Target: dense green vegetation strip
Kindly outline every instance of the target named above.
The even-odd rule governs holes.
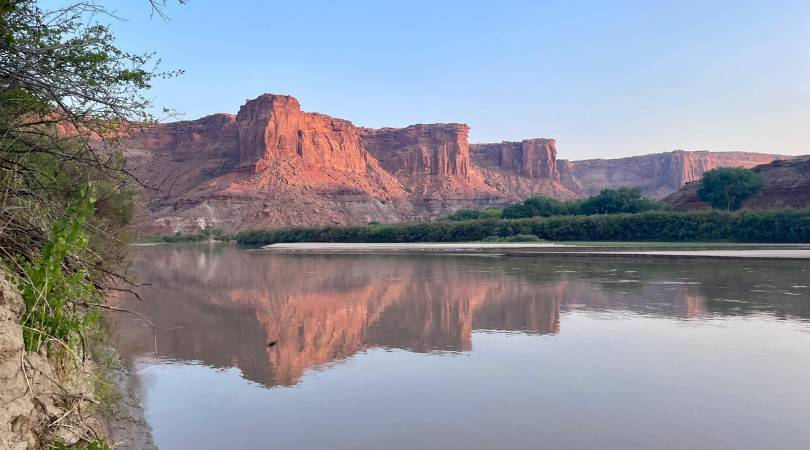
[[[781,243],[810,243],[810,209],[730,212],[716,210],[680,213],[665,211],[654,211],[635,214],[612,214],[602,215],[537,217],[522,219],[492,219],[357,226],[341,226],[314,228],[292,228],[239,232],[234,239],[244,245],[265,245],[277,243],[314,242],[449,242],[478,241],[493,237],[505,237],[521,235],[534,235],[541,239],[559,241],[715,241]]]

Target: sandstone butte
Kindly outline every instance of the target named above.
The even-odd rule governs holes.
[[[303,112],[296,98],[266,93],[245,103],[236,115],[216,114],[195,120],[160,124],[135,131],[124,142],[129,169],[148,187],[138,225],[140,232],[153,233],[189,232],[205,227],[223,228],[227,231],[289,226],[382,223],[434,218],[460,208],[481,208],[512,203],[536,194],[566,199],[590,195],[606,187],[639,186],[644,194],[661,199],[714,167],[735,166],[748,168],[786,158],[779,155],[739,152],[674,152],[615,159],[576,161],[558,160],[555,139],[529,139],[519,142],[468,144],[469,126],[462,124],[421,124],[400,128],[367,129],[355,126],[351,122],[316,113]]]

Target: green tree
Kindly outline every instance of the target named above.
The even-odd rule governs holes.
[[[488,208],[483,211],[482,218],[491,219],[498,219],[502,217],[502,210],[498,208],[494,207],[489,207],[491,208]]]
[[[532,216],[541,216],[545,217],[557,215],[565,215],[568,211],[564,203],[556,199],[543,196],[535,196],[524,201],[524,205],[530,210]]]
[[[660,202],[646,198],[642,196],[639,188],[633,188],[623,187],[618,189],[604,189],[596,196],[590,197],[580,204],[579,213],[587,215],[598,214],[637,213],[663,208]]]
[[[760,191],[763,187],[764,183],[762,179],[752,171],[744,168],[716,168],[703,173],[702,185],[698,191],[699,198],[715,208],[730,211],[739,209],[743,201]]]

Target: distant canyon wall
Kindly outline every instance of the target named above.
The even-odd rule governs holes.
[[[297,225],[365,224],[371,221],[392,222],[433,218],[460,208],[478,208],[507,204],[538,194],[564,199],[588,196],[606,187],[637,186],[647,195],[662,198],[713,167],[730,166],[750,167],[772,161],[780,156],[749,153],[675,152],[612,160],[558,161],[555,139],[537,139],[489,144],[469,144],[469,126],[462,124],[422,124],[399,128],[368,129],[355,126],[350,121],[302,111],[295,97],[266,94],[245,103],[236,115],[217,114],[196,120],[155,125],[133,133],[125,144],[129,168],[149,188],[138,221],[140,232],[172,233],[178,231],[189,232],[205,227],[220,227],[229,231]]]
[[[801,156],[786,160],[779,160],[763,165],[758,166],[752,170],[763,180],[763,186],[761,190],[747,199],[742,204],[742,208],[758,209],[763,208],[781,208],[785,207],[802,208],[810,208],[810,156]],[[710,205],[700,200],[698,193],[703,181],[697,180],[688,183],[678,190],[663,199],[673,210],[684,211],[702,209],[709,209]]]
[[[647,196],[660,199],[677,190],[687,183],[701,178],[704,172],[718,167],[737,167],[750,168],[788,157],[780,155],[744,152],[720,152],[676,150],[672,152],[613,159],[599,159],[576,161],[559,160],[558,164],[562,185],[582,196],[593,195],[606,188],[637,187]]]

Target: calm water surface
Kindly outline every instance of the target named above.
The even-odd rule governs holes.
[[[135,271],[148,286],[140,289],[144,301],[126,300],[121,303],[148,316],[158,329],[158,356],[154,357],[152,331],[133,315],[108,316],[120,352],[136,365],[142,386],[146,416],[162,449],[327,449],[478,449],[501,448],[534,449],[809,449],[810,445],[810,263],[801,261],[714,261],[544,257],[333,255],[276,255],[224,246],[141,247]]]

